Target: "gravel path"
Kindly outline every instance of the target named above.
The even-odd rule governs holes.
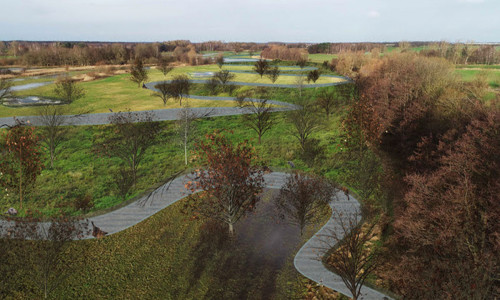
[[[79,126],[84,125],[98,125],[109,124],[109,117],[115,113],[100,113],[77,115],[67,115],[67,120],[65,125],[75,125]],[[250,109],[235,107],[213,107],[209,108],[205,107],[195,107],[191,110],[201,115],[208,111],[211,113],[206,117],[212,117],[238,115],[251,113]],[[163,121],[178,120],[181,109],[177,108],[178,109],[167,109],[149,110],[145,112],[151,113],[153,121]],[[288,103],[275,100],[269,100],[268,103],[282,107],[274,107],[272,111],[286,111],[296,109],[298,106]],[[184,97],[192,99],[212,101],[234,101],[234,97],[215,97],[191,95],[184,95]],[[35,126],[41,126],[40,117],[36,116],[20,116],[15,118],[22,122],[29,123]],[[0,119],[0,127],[5,126],[11,126],[15,125],[15,119],[12,117],[4,117]],[[246,99],[249,101],[263,101],[259,99]],[[156,89],[151,86],[152,91]],[[150,86],[155,83],[148,83]]]
[[[244,82],[237,82],[231,81],[226,83],[227,85],[248,86],[276,87],[279,88],[297,88],[297,85],[293,84],[278,84],[266,83]],[[351,82],[351,80],[347,78],[339,76],[333,75],[321,75],[325,77],[338,78],[346,79],[345,81],[317,84],[304,84],[303,88],[312,88],[333,86],[345,84]],[[198,79],[191,79],[190,81],[191,83],[204,84],[208,82],[208,80]],[[158,84],[166,81],[158,81],[156,82],[150,82],[145,85],[149,88]],[[294,74],[282,74],[279,76],[299,76]],[[247,73],[249,72],[238,71],[234,73]],[[171,82],[169,79],[165,82]]]
[[[315,282],[325,286],[352,298],[352,294],[346,286],[341,277],[327,269],[324,265],[321,260],[328,250],[325,249],[325,245],[333,245],[335,241],[331,238],[327,239],[328,233],[335,232],[338,237],[343,237],[343,230],[340,224],[339,218],[344,218],[344,222],[348,222],[348,217],[359,212],[360,206],[359,202],[350,195],[349,200],[343,192],[338,192],[333,200],[330,204],[331,210],[336,212],[322,228],[310,239],[309,239],[297,253],[294,259],[294,263],[295,267],[301,274]],[[390,297],[366,286],[361,287],[361,294],[360,299],[391,299]],[[358,221],[362,218],[358,215]]]

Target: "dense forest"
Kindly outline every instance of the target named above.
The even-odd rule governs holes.
[[[366,146],[375,154],[383,171],[377,179],[382,194],[375,202],[386,218],[381,224],[387,237],[385,244],[386,266],[380,274],[388,280],[393,290],[408,299],[437,299],[446,293],[448,299],[491,299],[499,295],[500,247],[500,202],[498,196],[500,192],[500,112],[497,100],[485,102],[481,99],[488,85],[479,81],[465,83],[455,76],[453,64],[444,58],[430,57],[413,53],[399,53],[382,57],[361,59],[355,52],[338,57],[337,66],[342,66],[342,71],[356,79],[358,94],[349,116],[344,122],[346,129],[346,144]]]

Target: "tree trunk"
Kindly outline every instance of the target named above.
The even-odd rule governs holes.
[[[22,209],[23,199],[22,178],[22,149],[20,146],[19,151],[20,155],[19,157],[20,161],[19,176],[19,187],[20,205],[20,209]]]
[[[232,238],[233,237],[235,232],[234,233],[234,228],[232,223],[229,223],[229,234]]]
[[[185,161],[185,165],[189,164],[188,163],[187,158],[187,138],[188,132],[187,134],[188,128],[188,124],[187,115],[188,111],[186,111],[185,114],[184,135],[184,143]]]
[[[19,192],[20,198],[20,209],[22,209],[23,202],[23,198],[22,183],[22,173],[21,171],[20,182],[20,188]]]
[[[53,168],[54,156],[54,147],[55,146],[51,145],[50,150],[50,166],[51,170]]]

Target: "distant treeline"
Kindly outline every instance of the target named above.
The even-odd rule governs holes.
[[[386,45],[385,43],[321,43],[317,44],[314,44],[307,47],[308,52],[311,54],[323,53],[328,54],[335,54],[348,51],[349,52],[365,51],[370,51],[375,48],[385,49]]]
[[[299,60],[303,58],[307,58],[308,53],[305,48],[288,47],[285,45],[271,45],[263,49],[261,53],[262,57],[270,59],[289,60]]]
[[[401,52],[413,51],[427,57],[443,57],[456,64],[500,64],[500,49],[499,45],[464,43],[432,42],[367,43],[323,43],[315,44],[274,42],[270,43],[257,43],[210,41],[198,43],[193,43],[188,40],[175,40],[164,42],[149,43],[111,42],[44,42],[18,41],[0,42],[0,65],[53,66],[80,66],[104,64],[127,64],[136,59],[140,59],[147,63],[155,63],[160,59],[165,59],[193,65],[212,63],[212,58],[200,55],[204,51],[233,51],[237,53],[244,51],[256,53],[261,51],[263,57],[272,59],[291,60],[297,60],[308,54],[323,53],[332,54],[353,53],[360,52],[385,53],[397,48]]]
[[[226,43],[219,41],[211,41],[200,43],[192,43],[187,40],[176,40],[160,43],[121,43],[99,42],[40,42],[16,41],[4,42],[0,41],[0,65],[6,65],[49,66],[60,66],[64,65],[79,66],[105,64],[125,64],[137,59],[141,59],[148,63],[154,63],[162,58],[172,61],[176,61],[193,65],[212,63],[212,59],[201,55],[201,51],[231,51],[240,52],[244,50],[251,51],[261,51],[266,44],[248,43]]]
[[[338,54],[348,52],[372,52],[375,50],[381,53],[387,52],[397,47],[401,52],[414,51],[419,52],[419,54],[428,57],[440,57],[445,58],[455,64],[500,64],[500,45],[486,44],[461,43],[437,42],[403,42],[390,44],[384,43],[322,43],[310,45],[307,49],[310,54],[320,53],[333,54]]]

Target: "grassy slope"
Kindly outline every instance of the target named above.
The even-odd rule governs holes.
[[[97,240],[75,241],[63,257],[71,260],[71,274],[50,297],[56,299],[222,299],[269,299],[263,287],[275,286],[272,299],[294,299],[304,291],[303,279],[296,271],[291,263],[286,264],[276,273],[272,272],[266,264],[267,257],[252,256],[252,250],[232,246],[222,237],[214,231],[207,231],[200,220],[190,220],[182,211],[182,201],[173,205],[141,223],[120,233]],[[39,273],[34,269],[16,268],[15,273],[7,276],[2,284],[5,288],[0,293],[6,293],[8,298],[37,298],[42,292],[37,284]],[[19,251],[11,254],[9,263],[20,259],[29,260],[35,257],[34,251]],[[328,218],[322,217],[317,225],[308,227],[300,243],[304,243]],[[31,242],[24,242],[24,247],[31,249]],[[287,261],[291,262],[299,244]],[[26,253],[27,258],[18,257],[19,253]]]
[[[128,230],[101,240],[75,242],[74,247],[87,249],[88,260],[74,259],[78,271],[62,284],[60,289],[55,292],[54,298],[160,298],[164,299],[239,298],[234,292],[243,289],[255,299],[259,299],[263,281],[272,277],[263,270],[247,271],[239,262],[241,258],[224,252],[199,247],[201,222],[196,221],[186,222],[185,216],[180,213],[181,202]],[[44,170],[37,183],[36,193],[25,203],[32,208],[38,208],[47,213],[55,212],[60,206],[72,208],[73,200],[82,195],[90,194],[99,210],[121,202],[114,194],[113,175],[119,164],[117,160],[104,157],[97,157],[91,151],[93,136],[101,130],[103,126],[72,127],[58,157],[54,170]],[[182,167],[182,151],[175,137],[176,133],[172,122],[162,122],[164,130],[155,146],[149,150],[139,169],[140,178],[135,194],[153,185]],[[262,145],[256,145],[256,151],[266,165],[288,169],[287,160],[293,160],[298,169],[310,169],[298,157],[297,143],[289,133],[290,125],[286,122],[284,113],[278,113],[276,125],[264,136]],[[242,121],[241,116],[204,119],[198,123],[199,137],[217,128],[234,130],[233,141],[251,139],[255,145],[256,135]],[[289,262],[277,275],[276,299],[290,299],[296,297],[303,291],[303,278],[294,270],[291,256]],[[33,275],[22,275],[9,277],[10,286],[18,299],[39,296],[39,289],[32,284]],[[326,128],[313,136],[320,139],[330,153],[335,152],[335,141],[339,123],[338,117],[332,117]],[[298,97],[293,89],[270,89],[270,98],[296,103]],[[304,98],[311,98],[322,89],[308,89],[303,91]],[[231,273],[220,267],[232,262]],[[328,161],[319,168],[328,170]],[[10,204],[2,201],[4,207]],[[335,178],[335,173],[328,176]]]
[[[69,113],[79,113],[83,112],[94,113],[98,113],[109,112],[109,108],[115,111],[123,111],[129,109],[137,111],[144,110],[171,108],[180,108],[179,103],[170,99],[165,107],[160,98],[151,96],[152,92],[146,89],[138,88],[137,85],[129,80],[129,75],[118,75],[94,81],[80,83],[80,85],[86,92],[85,96],[69,105]],[[15,108],[0,106],[0,117],[28,115],[37,115],[36,107],[17,107]],[[22,96],[35,95],[55,98],[53,91],[54,83],[40,88],[24,91],[17,92],[16,95]],[[190,104],[192,107],[217,106],[233,106],[232,102],[192,100],[191,98]]]
[[[92,140],[105,126],[86,126],[70,128],[65,141],[60,145],[54,169],[45,168],[37,180],[37,184],[32,195],[28,197],[25,207],[40,210],[49,214],[61,209],[75,213],[74,201],[87,195],[93,199],[96,210],[109,208],[124,201],[117,196],[115,174],[121,163],[118,159],[97,156],[92,150]],[[147,153],[139,168],[139,174],[140,178],[135,189],[130,198],[167,178],[171,174],[175,173],[183,168],[183,154],[174,122],[162,122],[163,130],[156,143]],[[284,113],[276,113],[276,125],[264,135],[262,145],[256,145],[256,149],[265,164],[281,168],[289,168],[287,161],[293,160],[298,168],[307,169],[307,165],[299,159],[299,153],[296,140],[288,133],[291,127],[286,121]],[[257,139],[256,135],[243,121],[241,116],[204,119],[198,122],[198,137],[217,129],[234,130],[233,138],[239,141],[249,138],[255,145]],[[313,136],[319,138],[330,153],[337,151],[333,142],[338,131],[338,117],[332,117],[328,127]],[[295,103],[298,97],[293,89],[274,88],[269,90],[271,99]],[[0,202],[0,209],[6,209],[16,203],[13,195],[7,196],[3,193],[5,199]],[[305,98],[313,98],[321,89],[304,89],[303,94]],[[48,152],[45,160],[48,166]],[[328,164],[323,164],[322,168],[326,169]],[[331,176],[337,175],[330,172]]]

